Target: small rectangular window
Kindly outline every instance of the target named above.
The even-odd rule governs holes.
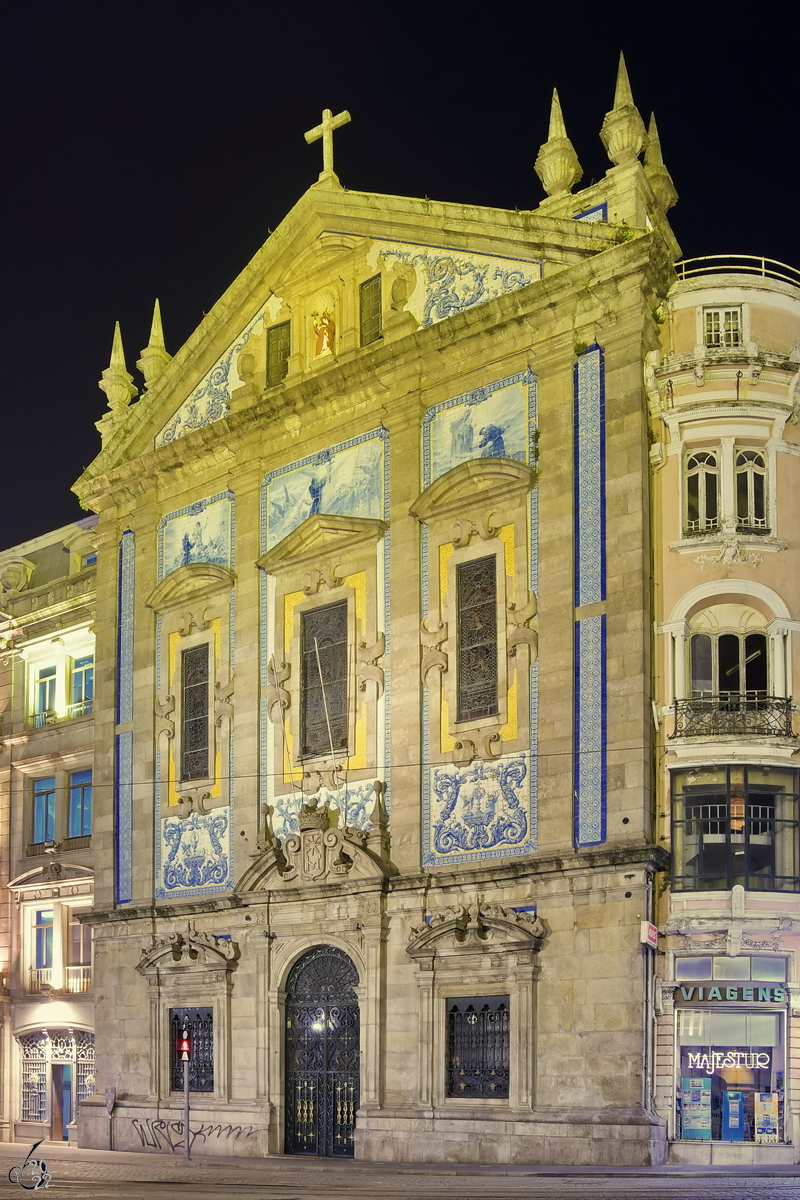
[[[182,717],[181,776],[183,781],[209,778],[209,647],[207,642],[195,647],[183,651],[181,660],[182,676]]]
[[[43,725],[55,719],[55,694],[57,670],[55,666],[40,667],[36,675],[35,693],[35,703],[36,725]]]
[[[214,1048],[213,1009],[208,1007],[170,1009],[170,1086],[172,1091],[183,1090],[183,1062],[178,1051],[178,1041],[186,1029],[191,1047],[189,1061],[189,1090],[193,1092],[214,1092]]]
[[[348,752],[348,643],[347,600],[343,601],[304,612],[301,619],[302,676],[301,681],[301,757],[313,757]]]
[[[447,1052],[447,1095],[468,1098],[509,1098],[509,1058],[510,1040],[509,995],[450,999],[446,1000],[448,1027]]]
[[[360,337],[362,346],[369,344],[380,338],[382,333],[382,309],[381,276],[377,275],[360,285]]]
[[[71,701],[68,714],[73,717],[86,715],[92,713],[93,699],[93,688],[94,658],[90,655],[75,660],[73,664],[71,687]]]
[[[677,981],[702,980],[711,980],[711,960],[710,956],[676,958],[675,965],[675,977]]]
[[[786,982],[787,959],[780,956],[752,956],[750,960],[751,966],[750,978],[755,981],[768,982]]]
[[[56,793],[54,776],[34,780],[32,839],[34,843],[54,842],[55,838],[55,805]]]
[[[36,911],[35,918],[35,969],[51,969],[53,964],[53,910]]]
[[[706,348],[725,348],[736,347],[742,345],[741,332],[741,308],[706,308],[704,312],[704,340]]]
[[[490,556],[457,565],[457,673],[458,721],[470,721],[498,714],[498,676],[496,556]]]
[[[285,322],[267,329],[267,386],[271,387],[281,382],[287,376],[290,351],[290,322]]]
[[[71,909],[69,918],[68,966],[89,966],[91,962],[92,930],[91,925],[81,923],[78,919],[79,912],[87,910],[79,910]]]
[[[68,838],[92,835],[92,770],[71,773],[69,782]]]

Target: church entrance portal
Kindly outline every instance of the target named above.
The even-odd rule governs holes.
[[[359,1102],[360,1043],[359,1028],[359,1007],[355,991],[359,979],[354,964],[344,952],[332,946],[319,946],[305,954],[292,968],[287,983],[286,1008],[286,1112],[285,1153],[327,1156],[352,1156],[356,1113]]]

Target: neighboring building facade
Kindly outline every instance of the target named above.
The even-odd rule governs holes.
[[[92,844],[95,572],[94,515],[79,522],[0,553],[0,790],[3,814],[1,875],[9,899],[2,921],[3,999],[3,1082],[2,1139],[32,1143],[41,1139],[76,1140],[76,1109],[94,1090],[94,1031],[91,926],[80,921],[93,905]]]
[[[628,1164],[797,1157],[791,1005],[800,883],[791,694],[794,468],[800,289],[791,277],[689,274],[664,214],[676,198],[652,122],[646,135],[622,67],[601,135],[613,165],[603,180],[573,196],[580,169],[554,97],[549,136],[535,164],[549,197],[534,212],[510,212],[345,191],[333,172],[331,132],[344,118],[323,114],[324,171],[173,360],[165,350],[159,310],[139,364],[146,386],[138,402],[118,331],[101,386],[109,398],[101,452],[75,487],[96,518],[98,694],[94,706],[94,946],[97,1096],[81,1096],[78,1126],[82,1145],[183,1152],[180,1032],[191,1034],[192,1153],[353,1155],[363,1159]],[[26,653],[30,743],[56,731],[36,728],[38,637],[8,627],[12,667]],[[39,937],[42,877],[28,883],[25,857],[9,873]],[[12,828],[35,810],[37,766],[12,796]],[[642,944],[642,924],[659,923],[659,954]]]

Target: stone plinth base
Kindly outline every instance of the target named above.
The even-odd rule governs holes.
[[[542,1165],[639,1166],[661,1165],[667,1161],[666,1127],[660,1118],[641,1109],[576,1110],[568,1109],[511,1114],[488,1111],[459,1114],[431,1113],[411,1115],[384,1111],[358,1115],[355,1158],[368,1161],[494,1163]]]
[[[78,1143],[83,1148],[169,1153],[181,1157],[184,1152],[183,1112],[182,1101],[174,1098],[157,1105],[123,1099],[117,1103],[110,1120],[102,1097],[97,1096],[82,1102],[78,1116]],[[193,1103],[190,1112],[191,1157],[206,1155],[223,1155],[261,1157],[268,1153],[268,1113],[260,1107],[237,1104],[228,1107],[221,1103]]]
[[[787,1144],[772,1144],[699,1141],[687,1141],[672,1141],[669,1146],[669,1163],[697,1166],[718,1166],[729,1165],[738,1166],[790,1164],[798,1161],[795,1147]]]

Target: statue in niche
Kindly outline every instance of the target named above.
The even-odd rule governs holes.
[[[325,309],[321,314],[312,312],[313,325],[316,336],[315,356],[332,355],[335,351],[335,323],[330,313]]]

